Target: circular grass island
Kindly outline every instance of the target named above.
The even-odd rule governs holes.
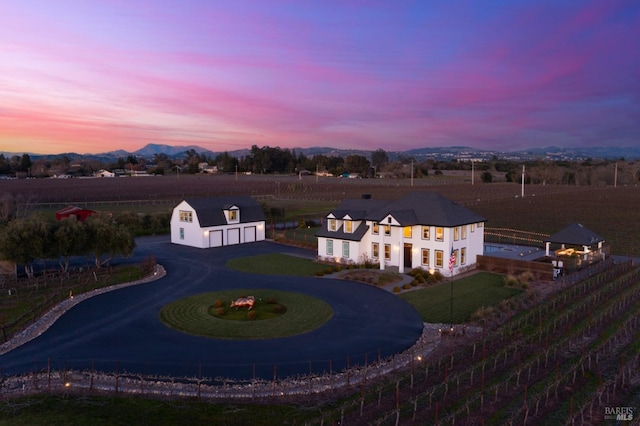
[[[189,334],[209,338],[246,340],[247,339],[267,339],[293,336],[311,331],[325,324],[334,315],[330,305],[320,299],[299,293],[267,289],[238,289],[196,294],[173,302],[164,306],[160,311],[160,320],[170,328]],[[255,300],[254,308],[250,311],[246,307],[230,308],[230,301],[243,297],[253,296]],[[275,315],[261,315],[260,312],[272,311],[277,306]],[[248,312],[257,311],[255,318],[250,318]],[[228,314],[220,315],[219,308],[224,309]],[[241,310],[244,314],[238,315]]]

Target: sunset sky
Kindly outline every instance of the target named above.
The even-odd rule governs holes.
[[[149,143],[199,146],[216,152],[261,146],[298,147],[324,146],[392,151],[416,148],[461,145],[506,151],[536,146],[640,146],[640,0],[481,0],[383,0],[8,0],[0,2],[0,151],[42,153],[98,153],[121,149],[134,151]]]

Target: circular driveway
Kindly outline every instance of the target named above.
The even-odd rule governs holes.
[[[69,310],[41,336],[1,356],[0,367],[3,374],[15,374],[46,369],[49,362],[52,369],[95,369],[100,371],[183,377],[225,377],[243,379],[258,377],[269,379],[313,372],[338,371],[349,365],[362,364],[403,351],[415,343],[422,333],[422,321],[415,309],[391,293],[366,284],[327,278],[249,274],[228,269],[224,265],[228,259],[273,252],[313,257],[312,251],[263,242],[209,249],[199,249],[170,244],[168,236],[138,238],[134,258],[122,260],[129,263],[152,255],[168,271],[166,276],[154,282],[125,288],[88,299]],[[169,302],[194,294],[234,288],[267,288],[304,293],[326,301],[333,307],[333,316],[324,326],[305,334],[285,338],[243,341],[202,338],[181,333],[162,324],[158,316],[160,309]]]

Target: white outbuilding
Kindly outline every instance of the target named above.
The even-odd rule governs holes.
[[[203,248],[217,247],[261,241],[265,240],[265,216],[260,204],[248,196],[229,196],[225,197],[193,198],[184,200],[174,207],[171,219],[171,243]]]

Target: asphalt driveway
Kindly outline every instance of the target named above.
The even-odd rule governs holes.
[[[168,273],[165,277],[153,282],[125,288],[88,299],[68,311],[41,336],[0,357],[0,366],[2,374],[15,374],[46,369],[49,362],[53,369],[67,368],[125,372],[149,375],[164,375],[178,377],[226,377],[246,379],[254,376],[271,379],[276,373],[278,377],[341,369],[349,365],[360,364],[403,351],[415,343],[422,331],[421,317],[411,306],[389,292],[364,284],[327,278],[278,276],[251,274],[234,271],[224,267],[228,259],[272,252],[312,256],[311,251],[265,242],[203,250],[170,244],[169,236],[138,238],[134,257],[123,261],[136,261],[153,254]],[[196,337],[170,329],[159,320],[159,311],[167,303],[193,294],[235,288],[267,288],[304,293],[322,299],[332,306],[334,313],[332,319],[319,329],[297,336],[275,339],[237,341]]]

